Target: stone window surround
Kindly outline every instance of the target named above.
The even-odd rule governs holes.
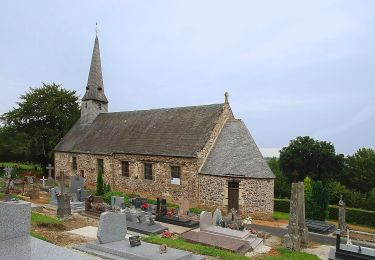
[[[72,156],[72,170],[77,170],[77,157],[76,156]]]
[[[102,169],[102,173],[104,177],[104,170],[105,172],[104,165],[104,158],[97,158],[96,170],[97,174],[99,170],[99,161],[101,161]]]
[[[122,177],[126,177],[129,178],[130,176],[130,162],[128,161],[121,161],[121,175]],[[124,171],[124,166],[127,165],[126,168],[127,166],[127,171]]]
[[[146,182],[147,180],[149,181],[153,181],[154,179],[153,163],[151,162],[145,162],[147,161],[141,163],[143,163],[143,178]],[[150,175],[151,173],[151,178],[146,178],[146,165],[150,167],[149,170],[151,171]]]

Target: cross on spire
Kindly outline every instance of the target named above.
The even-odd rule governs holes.
[[[99,29],[98,28],[98,23],[96,21],[96,27],[95,32],[96,30],[96,36],[98,36]]]

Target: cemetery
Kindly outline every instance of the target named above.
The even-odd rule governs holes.
[[[40,72],[59,83],[43,83],[20,94],[15,106],[7,112],[0,110],[0,260],[89,259],[129,260],[300,260],[375,260],[375,170],[373,86],[370,61],[374,60],[372,38],[373,8],[362,7],[362,3],[330,3],[313,8],[314,4],[266,4],[264,13],[258,12],[258,3],[205,4],[188,8],[189,2],[162,5],[162,13],[159,4],[146,9],[141,5],[142,14],[133,11],[139,2],[125,3],[127,8],[107,8],[107,3],[90,2],[91,6],[79,5],[62,20],[57,11],[52,13],[56,21],[50,22],[34,20],[40,10],[45,10],[38,4],[0,16],[4,26],[14,26],[4,31],[6,39],[17,39],[17,44],[0,41],[8,55],[2,55],[5,65],[0,80],[4,86],[3,109],[24,84],[36,81]],[[97,22],[92,52],[84,53],[89,33],[80,28],[95,18],[105,20],[103,69]],[[85,70],[81,66],[91,53],[87,81],[79,83]],[[36,26],[15,26],[14,13]],[[105,84],[102,72],[108,69],[110,78],[121,70],[118,81],[112,78]],[[313,136],[298,136],[290,140],[297,133],[309,133]],[[314,136],[325,136],[331,140],[316,140]],[[18,31],[25,27],[28,31],[21,35]],[[58,59],[61,54],[67,57],[65,62]],[[129,25],[137,17],[134,29]],[[121,106],[126,110],[110,111]],[[11,64],[18,57],[22,62]],[[110,0],[111,7],[118,4]]]

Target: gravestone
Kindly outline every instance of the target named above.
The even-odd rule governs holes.
[[[46,187],[45,182],[49,179],[46,179],[43,175],[42,179],[40,179],[42,182],[42,187],[45,188]]]
[[[105,212],[100,215],[99,225],[97,235],[98,240],[102,244],[118,241],[124,240],[127,232],[126,221],[126,215],[123,213]]]
[[[4,170],[6,172],[5,177],[7,178],[11,178],[11,174],[13,170],[13,168],[12,168],[8,166],[9,167],[5,167]]]
[[[70,179],[70,192],[73,193],[77,193],[78,190],[83,188],[84,186],[84,178],[80,176],[72,176]]]
[[[178,216],[187,216],[187,214],[189,210],[190,206],[189,204],[189,200],[185,199],[187,198],[182,198],[180,201],[179,209],[178,214]]]
[[[48,171],[47,186],[48,187],[50,187],[54,186],[54,181],[52,177],[52,171],[54,168],[50,163],[47,168],[46,166],[46,168]]]
[[[23,202],[0,202],[0,231],[1,229],[0,236],[0,241],[14,238],[22,236],[28,236],[30,228],[31,222],[31,217],[30,219],[31,211],[31,203]]]
[[[212,213],[210,212],[202,211],[200,215],[200,230],[204,230],[211,226],[212,226],[213,221],[212,217]]]
[[[50,191],[50,204],[55,205],[57,204],[57,193],[58,195],[60,191],[59,187],[53,187],[55,188],[51,188]]]
[[[220,222],[221,223],[223,219],[222,215],[221,210],[217,208],[214,212],[213,217],[213,225],[218,226],[220,226]]]
[[[14,189],[14,181],[12,179],[8,179],[6,182],[6,188],[9,190]]]
[[[63,171],[61,171],[60,174],[60,189],[61,193],[57,196],[57,216],[60,218],[64,218],[70,216],[71,216],[70,197],[69,195],[65,194],[65,175]]]
[[[122,208],[124,204],[124,197],[116,196],[112,196],[111,199],[111,206],[117,208]]]
[[[40,189],[34,186],[34,185],[33,183],[30,193],[30,199],[40,199]]]
[[[346,219],[346,205],[342,198],[342,195],[340,195],[339,208],[339,214],[338,218],[339,222],[339,228],[341,231],[342,232],[346,232],[347,228]]]
[[[290,211],[288,229],[288,233],[284,237],[284,246],[288,248],[292,249],[296,251],[300,251],[302,247],[306,247],[309,241],[308,234],[308,230],[306,226],[305,215],[305,210],[304,187],[303,181],[298,183],[292,183],[291,195],[290,206]]]

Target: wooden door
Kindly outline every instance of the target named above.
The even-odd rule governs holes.
[[[239,182],[228,182],[228,211],[229,211],[233,208],[237,210],[239,209]]]

